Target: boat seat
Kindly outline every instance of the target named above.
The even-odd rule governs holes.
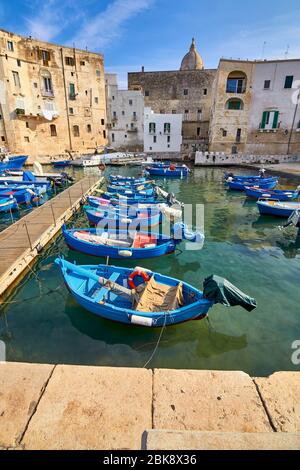
[[[97,289],[93,295],[94,300],[99,303],[99,302],[103,300],[104,296],[110,291],[110,289],[104,286],[99,289]],[[120,275],[120,273],[114,272],[109,278],[108,280],[112,282],[116,282]]]

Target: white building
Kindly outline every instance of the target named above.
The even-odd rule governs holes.
[[[182,141],[182,114],[157,114],[153,112],[151,108],[145,108],[144,121],[144,152],[149,153],[163,153],[180,152]]]
[[[256,62],[253,76],[252,99],[249,117],[249,124],[247,144],[247,153],[266,153],[274,154],[299,153],[300,145],[300,108],[299,104],[300,76],[300,60],[284,60]]]
[[[107,110],[108,132],[109,143],[114,148],[135,151],[140,151],[143,147],[143,130],[144,108],[144,98],[141,91],[122,90],[118,89],[117,74],[105,74]]]

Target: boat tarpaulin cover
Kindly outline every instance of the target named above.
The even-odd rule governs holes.
[[[32,172],[28,171],[24,171],[23,174],[23,181],[35,181],[35,177]]]
[[[224,278],[220,277],[216,275],[212,275],[204,280],[203,287],[203,294],[205,298],[216,303],[220,303],[226,306],[240,306],[244,308],[249,312],[256,308],[257,304],[255,299],[251,297],[244,293]]]

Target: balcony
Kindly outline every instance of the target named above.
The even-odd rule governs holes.
[[[25,114],[25,109],[21,108],[16,108],[15,111],[16,115],[19,116],[24,116]]]
[[[129,129],[128,127],[127,132],[134,133],[138,132],[138,128],[136,127],[132,127],[130,128]]]
[[[52,90],[47,89],[43,89],[42,88],[41,93],[43,97],[54,98],[54,91]]]
[[[76,96],[78,96],[74,93],[69,93],[69,100],[74,101],[72,100],[76,100]]]

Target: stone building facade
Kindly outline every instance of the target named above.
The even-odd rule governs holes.
[[[229,60],[221,59],[219,65],[213,92],[213,100],[209,136],[209,151],[218,153],[222,152],[226,154],[273,155],[300,154],[300,60],[255,61]]]
[[[180,70],[174,71],[161,71],[145,72],[143,68],[141,72],[132,72],[128,73],[128,87],[132,90],[141,90],[144,96],[146,107],[150,107],[155,113],[166,114],[181,114],[183,117],[182,134],[183,138],[182,149],[183,153],[188,153],[197,150],[207,150],[208,146],[208,137],[213,85],[216,74],[216,70],[204,69],[203,61],[199,53],[197,52],[194,40],[193,41],[190,50],[183,59]]]
[[[67,151],[85,153],[93,153],[95,149],[102,148],[107,144],[104,63],[102,55],[72,48],[64,47],[24,37],[0,29],[0,146],[8,148],[11,153],[20,154],[27,154],[34,158],[64,154]]]
[[[144,98],[141,91],[127,90],[120,90],[118,86],[116,74],[105,74],[106,92],[107,119],[108,137],[110,146],[117,150],[132,151],[139,151],[143,150],[143,145],[144,135],[143,131],[144,109]]]

